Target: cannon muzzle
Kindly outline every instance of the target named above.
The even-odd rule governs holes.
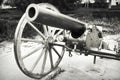
[[[69,16],[65,15],[61,13],[57,10],[55,10],[46,6],[42,6],[39,4],[30,4],[27,8],[26,13],[25,11],[28,20],[34,22],[36,22],[44,24],[50,26],[64,29],[69,30],[71,31],[72,37],[77,38],[79,37],[85,32],[86,28],[86,23],[73,18]],[[49,3],[48,5],[50,5]]]

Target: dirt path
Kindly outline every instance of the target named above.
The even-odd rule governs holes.
[[[60,74],[57,76],[56,76],[54,80],[120,80],[120,61],[105,59],[103,59],[97,58],[97,63],[95,64],[93,64],[93,56],[85,56],[83,55],[79,56],[73,53],[73,57],[68,57],[68,52],[65,52],[65,54],[62,61],[60,65],[61,68],[65,70],[65,71]],[[1,43],[0,44],[0,80],[35,80],[33,79],[32,79],[24,75],[19,69],[15,61],[13,48],[13,44],[14,43],[5,41]]]
[[[120,67],[120,62],[115,60],[103,59],[97,58],[97,63],[95,64],[93,64],[93,57],[91,56],[85,56],[83,55],[79,56],[75,55],[71,58],[64,57],[63,62],[62,60],[61,66],[67,71],[64,73],[60,75],[62,76],[58,75],[60,76],[59,78],[63,77],[63,79],[61,80],[66,80],[67,78],[71,78],[68,80],[95,80],[93,79],[98,80],[120,80],[120,75],[119,77],[120,73],[119,69]]]
[[[19,69],[15,61],[13,50],[13,43],[11,42],[7,42],[5,41],[1,43],[0,46],[0,80],[30,80],[30,78],[29,78],[22,73]]]

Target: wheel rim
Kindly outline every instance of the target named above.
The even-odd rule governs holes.
[[[15,54],[15,58],[19,67],[23,73],[32,78],[40,79],[41,78],[45,76],[55,69],[59,64],[62,59],[62,58],[64,54],[64,50],[65,52],[64,46],[59,45],[60,42],[58,38],[63,34],[63,30],[62,29],[54,28],[49,27],[51,26],[42,25],[37,23],[30,22],[25,18],[26,14],[24,14],[19,23],[16,30],[15,35],[14,48]],[[27,27],[32,28],[28,30],[34,30],[38,35],[37,37],[25,36],[28,29]],[[36,27],[41,27],[41,32],[38,28]],[[37,26],[35,25],[37,24]],[[62,43],[64,43],[63,41]]]

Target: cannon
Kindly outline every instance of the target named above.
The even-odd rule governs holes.
[[[108,58],[118,60],[120,60],[120,57],[117,55],[119,54],[118,45],[114,45],[114,50],[108,50],[101,47],[101,45],[103,42],[99,40],[100,37],[97,35],[100,34],[99,30],[97,30],[96,26],[93,26],[93,28],[90,28],[87,23],[81,21],[71,17],[63,14],[57,9],[52,5],[47,3],[42,3],[40,4],[30,4],[27,8],[25,12],[21,18],[17,26],[15,34],[14,43],[14,48],[15,58],[18,66],[23,73],[28,76],[32,78],[38,79],[42,78],[53,71],[53,70],[57,68],[62,59],[65,52],[66,51],[64,50],[69,51],[69,56],[73,56],[72,55],[71,51],[78,52],[81,54],[89,55],[93,55],[94,57],[94,62],[95,64],[96,56],[104,58]],[[94,34],[94,36],[98,36],[99,37],[92,37],[92,34]],[[35,34],[35,36],[28,36],[32,34]],[[90,32],[92,29],[94,33]],[[29,34],[26,34],[26,32],[29,32]],[[90,33],[92,33],[91,35],[90,37]],[[86,37],[86,39],[83,38]],[[94,40],[91,39],[95,38],[94,39]],[[87,35],[86,33],[87,31]]]
[[[72,36],[75,38],[77,38],[81,36],[84,32],[86,28],[85,25],[87,24],[83,22],[70,17],[60,13],[61,12],[55,11],[54,10],[47,8],[49,9],[44,9],[43,7],[39,7],[40,5],[31,4],[30,7],[29,5],[26,11],[26,16],[29,21],[36,22],[51,26],[55,26],[55,27],[64,29],[69,30],[72,32]]]

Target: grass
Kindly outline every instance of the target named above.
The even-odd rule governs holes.
[[[109,29],[107,30],[113,34],[119,34],[120,32],[120,19],[115,17],[113,18],[104,18],[106,17],[102,18],[95,18],[91,16],[86,16],[82,17],[78,17],[78,19],[87,23],[92,24],[98,25],[103,27],[104,28]]]

